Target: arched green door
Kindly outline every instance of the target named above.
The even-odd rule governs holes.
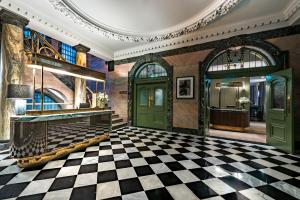
[[[136,79],[134,83],[134,104],[133,102],[134,110],[134,125],[136,126],[149,128],[160,129],[167,129],[167,74],[164,68],[159,65],[155,64],[148,64],[142,67],[137,74]]]

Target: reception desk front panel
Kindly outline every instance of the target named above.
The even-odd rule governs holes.
[[[16,116],[11,118],[11,136],[12,140],[11,149],[12,156],[19,158],[34,156],[53,151],[54,150],[87,140],[103,134],[109,132],[111,128],[111,110],[102,110],[104,111],[81,112],[44,115],[28,116]]]
[[[247,110],[229,109],[211,109],[210,112],[210,122],[213,128],[225,130],[240,131],[245,131],[245,130],[249,125],[249,113]]]

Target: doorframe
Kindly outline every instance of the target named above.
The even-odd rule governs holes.
[[[135,90],[136,80],[135,82],[136,73],[139,71],[140,67],[144,66],[145,64],[156,63],[158,64],[165,69],[167,73],[167,77],[163,79],[167,84],[167,131],[172,131],[173,125],[173,66],[172,66],[165,60],[163,58],[153,54],[147,54],[138,60],[131,69],[128,73],[128,124],[132,126],[134,125],[134,117],[135,113],[136,113],[134,104],[135,98],[134,100],[135,94]],[[150,79],[149,81],[148,79],[147,83],[151,83]],[[156,82],[154,78],[152,82]]]
[[[244,76],[255,76],[266,75],[287,68],[288,64],[288,51],[282,51],[274,45],[261,39],[255,39],[248,37],[234,36],[236,37],[229,38],[227,42],[221,45],[220,45],[210,52],[203,62],[199,62],[199,78],[198,82],[199,86],[198,115],[199,115],[198,120],[199,118],[198,125],[198,131],[201,136],[205,136],[205,132],[204,105],[205,101],[204,97],[205,87],[205,80],[208,78],[218,78],[222,76],[228,75],[228,72],[211,73],[209,76],[207,73],[208,69],[210,66],[210,64],[217,55],[223,51],[229,48],[241,46],[250,46],[259,48],[268,53],[274,59],[275,65],[270,69],[266,68],[258,71],[254,69],[255,70],[248,69],[234,70],[230,70],[230,72],[236,72],[234,73],[230,73],[231,77],[234,78]]]

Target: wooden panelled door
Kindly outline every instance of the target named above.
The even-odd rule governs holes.
[[[141,127],[160,129],[167,129],[167,86],[164,82],[162,83],[148,83],[144,84],[144,83],[136,85],[135,106],[136,110],[135,115],[135,125]]]
[[[202,106],[204,109],[204,127],[204,137],[208,136],[209,135],[210,121],[210,92],[211,80],[207,79],[205,79],[204,84],[205,84],[204,93],[204,99],[202,101]]]
[[[293,81],[293,73],[292,69],[288,69],[271,74],[273,75],[267,77],[267,93],[268,97],[267,102],[267,143],[273,146],[286,152],[293,153],[294,151],[294,146],[293,113],[293,97],[292,93]]]

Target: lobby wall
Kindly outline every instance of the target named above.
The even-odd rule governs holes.
[[[189,129],[198,130],[198,115],[199,117],[198,109],[199,105],[198,96],[199,89],[198,85],[199,63],[203,62],[207,56],[214,48],[223,43],[221,42],[213,42],[210,44],[199,44],[199,46],[186,47],[183,51],[179,49],[168,52],[159,52],[155,54],[160,56],[170,64],[173,68],[173,127],[176,128]],[[127,122],[128,108],[128,73],[137,60],[142,56],[135,58],[129,58],[117,63],[114,67],[114,71],[109,72],[109,78],[111,81],[111,88],[110,95],[113,109]],[[273,44],[284,51],[289,51],[289,62],[288,66],[294,68],[295,81],[294,85],[300,84],[300,68],[299,64],[300,50],[300,31],[292,28],[291,29],[275,31],[274,33],[254,34],[249,36],[256,40],[264,40]],[[176,78],[182,76],[195,76],[195,98],[190,100],[184,100],[176,99]],[[295,88],[295,122],[300,120],[300,88]],[[298,141],[300,141],[300,134],[296,134],[300,131],[300,124],[295,123],[295,131]],[[296,33],[290,33],[294,31],[299,31]],[[281,36],[283,35],[291,35],[289,36]]]
[[[163,59],[169,63],[173,68],[173,128],[180,128],[196,130],[198,129],[198,85],[199,63],[202,62],[211,50],[206,50],[202,51],[195,52],[172,56],[163,57]],[[111,83],[110,93],[112,109],[116,111],[120,116],[122,118],[126,121],[128,120],[128,73],[136,62],[124,64],[116,65],[115,64],[114,71],[109,72],[109,79]],[[195,76],[195,82],[194,99],[176,99],[176,77],[181,77],[184,76]]]
[[[194,129],[198,129],[198,85],[199,63],[203,61],[208,54],[209,54],[210,50],[206,50],[178,55],[163,57],[169,64],[173,66],[173,127],[177,128]],[[176,99],[176,78],[185,76],[194,76],[194,99]]]
[[[133,67],[134,63],[128,63],[126,64],[116,65],[114,69],[114,71],[108,73],[108,79],[111,83],[109,93],[110,101],[112,109],[113,110],[125,121],[128,121],[128,73],[131,69]]]

